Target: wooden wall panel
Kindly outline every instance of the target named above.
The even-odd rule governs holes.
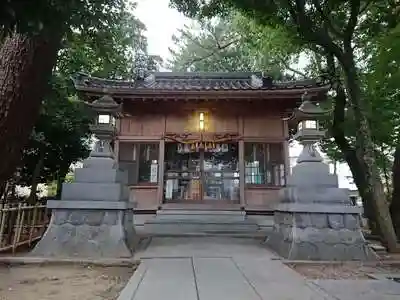
[[[244,136],[251,137],[284,137],[283,126],[283,121],[279,118],[267,116],[243,116],[244,122]]]
[[[214,132],[224,133],[225,132],[237,132],[239,131],[238,124],[238,118],[235,116],[217,115],[215,115],[210,117],[211,124],[210,129]]]
[[[141,210],[139,209],[145,210],[150,209],[148,210],[157,209],[159,205],[157,198],[157,187],[152,188],[146,187],[142,187],[138,186],[136,187],[131,187],[130,192],[130,201],[136,203],[136,208],[134,209]]]
[[[120,123],[120,134],[126,136],[161,136],[165,132],[173,132],[177,133],[190,132],[198,132],[198,114],[189,112],[186,114],[169,114],[165,116],[158,114],[153,115],[149,114],[123,118]],[[243,116],[215,114],[211,113],[207,113],[206,118],[206,131],[222,133],[227,132],[241,132],[241,127],[238,120],[243,119],[243,135],[246,137],[262,137],[279,138],[284,137],[286,133],[283,122],[279,117],[270,116],[250,115]]]
[[[141,135],[142,129],[142,125],[141,127],[142,121],[142,117],[140,116],[134,116],[136,117],[132,117],[128,118],[129,125],[128,127],[128,131],[124,134],[129,135]]]
[[[253,206],[255,207],[262,206],[266,208],[271,208],[278,203],[279,203],[279,189],[256,188],[252,189],[251,188],[249,189],[245,189],[245,198],[246,206],[250,206],[249,207]]]
[[[120,134],[124,135],[129,134],[130,128],[130,118],[123,118],[121,119],[120,120]]]
[[[147,115],[142,117],[142,135],[145,136],[160,136],[164,134],[165,128],[165,117],[161,115]]]
[[[126,136],[160,136],[164,133],[165,127],[165,117],[161,115],[141,115],[143,116],[138,116],[122,118],[120,122],[120,134]]]
[[[167,115],[166,118],[166,132],[171,132],[182,133],[186,131],[188,131],[188,117],[183,115]]]

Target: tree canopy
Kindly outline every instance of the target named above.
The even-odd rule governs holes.
[[[170,48],[171,58],[168,63],[169,68],[179,71],[201,71],[205,72],[244,71],[254,70],[263,71],[276,79],[285,79],[292,78],[296,75],[305,76],[290,65],[298,60],[299,52],[295,44],[287,44],[288,38],[284,31],[274,28],[263,30],[258,25],[237,13],[233,13],[228,16],[206,21],[202,20],[194,21],[190,26],[186,26],[173,36],[175,46]]]

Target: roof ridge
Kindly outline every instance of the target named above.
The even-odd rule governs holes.
[[[161,79],[250,79],[253,74],[258,77],[262,77],[262,72],[153,72],[152,74],[156,80]]]

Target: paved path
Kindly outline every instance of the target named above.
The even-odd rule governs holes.
[[[345,300],[356,299],[369,286],[359,288],[354,295],[351,290],[349,295],[344,288],[340,297],[332,296],[341,285],[348,285],[348,282],[308,281],[278,260],[276,256],[267,250],[256,241],[247,239],[211,238],[155,238],[147,249],[137,254],[137,258],[143,259],[141,264],[118,299],[123,300],[295,300]],[[400,299],[400,290],[395,298],[373,298],[363,297],[363,300],[375,300]],[[389,296],[395,295],[392,289]]]

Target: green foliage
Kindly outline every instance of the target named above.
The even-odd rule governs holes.
[[[279,28],[266,28],[257,24],[240,14],[233,13],[226,17],[197,21],[181,30],[174,37],[175,47],[170,50],[172,57],[167,67],[177,71],[227,72],[238,71],[263,71],[276,79],[284,79],[293,78],[293,74],[289,76],[288,71],[298,76],[305,77],[302,73],[294,69],[290,65],[298,61],[300,51],[298,47],[285,32]]]
[[[57,181],[54,181],[50,182],[47,186],[47,197],[50,197],[51,198],[56,196],[57,192]]]
[[[130,78],[134,76],[135,60],[139,53],[146,59],[146,63],[149,68],[156,68],[160,62],[159,58],[147,55],[147,41],[143,34],[145,27],[133,14],[134,4],[129,8],[125,7],[115,8],[107,14],[103,22],[98,22],[93,27],[83,27],[79,30],[75,29],[65,36],[63,47],[59,52],[57,64],[51,81],[51,91],[44,100],[40,116],[35,126],[23,155],[22,183],[28,186],[32,183],[38,163],[42,157],[44,162],[40,170],[39,182],[47,182],[63,178],[67,173],[71,164],[84,158],[89,154],[89,139],[91,135],[89,127],[93,117],[83,103],[79,102],[69,76],[77,72],[83,71],[93,75],[108,78]]]
[[[143,34],[145,27],[143,23],[135,17],[132,12],[137,4],[131,4],[130,6],[122,8],[112,13],[106,20],[112,20],[112,22],[101,22],[90,27],[72,31],[66,37],[63,49],[60,50],[57,66],[57,72],[69,76],[78,72],[90,73],[94,76],[119,79],[132,77],[134,66],[135,57],[138,52],[143,53],[147,53],[147,40]]]
[[[376,53],[371,59],[368,66],[370,71],[366,77],[368,92],[371,98],[372,126],[376,128],[380,128],[376,135],[376,139],[394,147],[400,142],[399,137],[400,115],[400,27],[400,23],[386,34],[377,37],[375,45]],[[384,123],[381,122],[383,119]]]
[[[58,172],[62,169],[68,169],[70,164],[89,155],[89,144],[90,132],[89,128],[92,118],[82,103],[68,97],[66,86],[55,76],[52,85],[52,91],[44,101],[41,113],[32,133],[27,146],[24,150],[23,155],[23,164],[21,181],[26,185],[30,185],[32,181],[35,168],[42,156],[44,161],[38,182],[47,182],[56,179]]]
[[[67,0],[37,0],[33,1],[25,0],[12,0],[10,1],[1,1],[0,6],[0,31],[4,34],[9,34],[15,31],[23,33],[37,33],[43,30],[66,30],[71,27],[80,29],[85,28],[89,28],[97,24],[110,24],[118,18],[118,12],[128,7],[125,0]]]

